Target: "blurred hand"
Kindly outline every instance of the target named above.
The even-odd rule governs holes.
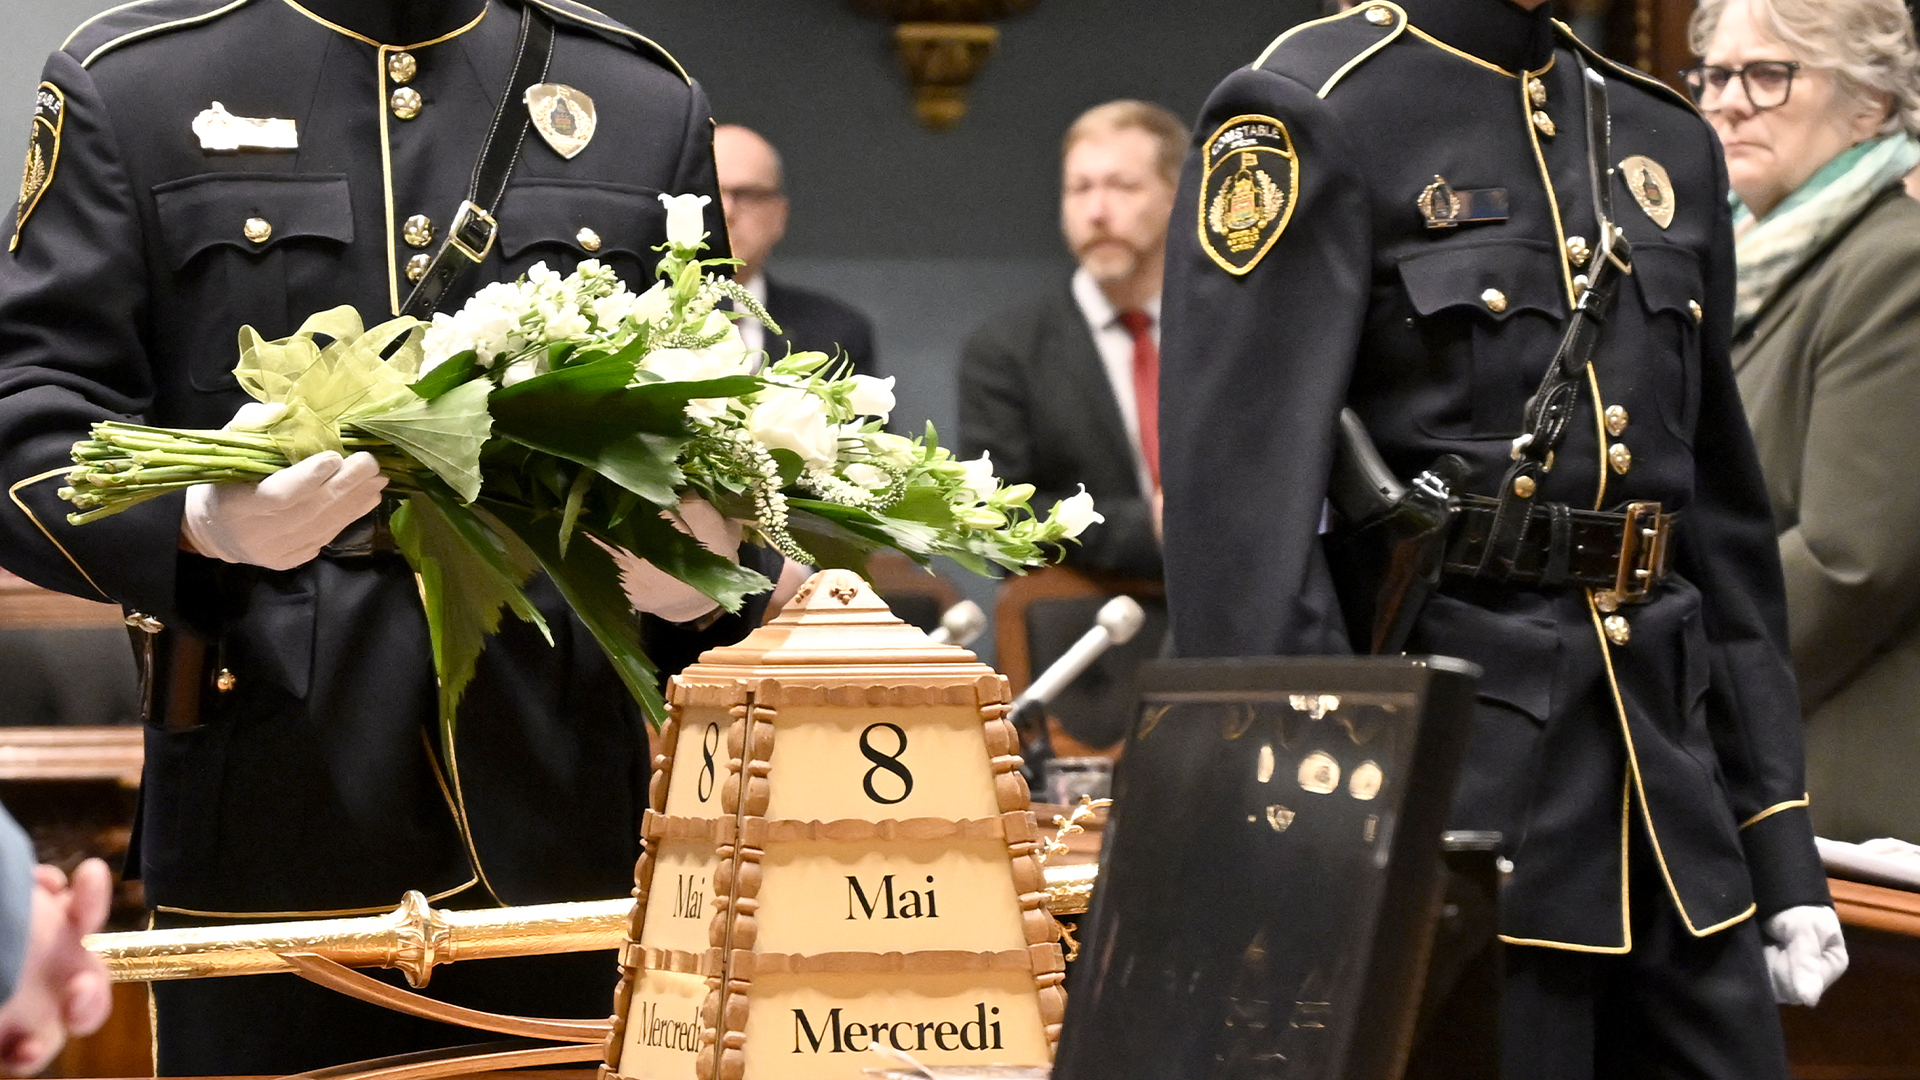
[[[181,534],[191,550],[222,561],[255,565],[276,570],[289,570],[314,559],[346,526],[377,508],[387,483],[375,459],[364,451],[346,458],[329,451],[308,458],[255,484],[233,483],[195,485],[188,489]]]
[[[37,867],[29,945],[14,995],[0,1006],[0,1072],[25,1077],[44,1071],[70,1037],[90,1034],[103,1024],[111,1008],[109,972],[103,962],[81,945],[82,937],[99,931],[105,922],[111,902],[111,876],[104,862],[91,858],[76,868],[71,885],[56,867]]]
[[[1157,541],[1164,542],[1163,527],[1164,491],[1156,487],[1151,502],[1151,524],[1153,533]]]
[[[620,569],[623,588],[633,608],[675,622],[689,622],[711,613],[719,606],[709,597],[636,555],[618,548],[608,547]],[[696,496],[683,496],[675,512],[661,512],[678,530],[695,538],[708,550],[736,562],[743,533],[740,523],[726,518],[710,504]]]
[[[781,613],[785,606],[814,573],[814,567],[787,559],[783,563],[782,568],[769,602],[765,621],[770,621]]]
[[[1813,1006],[1848,967],[1848,956],[1837,915],[1833,907],[1808,905],[1784,910],[1766,920],[1764,954],[1776,1001],[1781,1004]]]

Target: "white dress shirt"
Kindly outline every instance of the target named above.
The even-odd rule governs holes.
[[[1138,410],[1134,386],[1134,342],[1131,332],[1118,320],[1121,312],[1104,294],[1088,272],[1081,268],[1074,273],[1071,286],[1072,294],[1089,327],[1124,423],[1141,493],[1150,497],[1155,487],[1140,446]],[[1157,295],[1141,307],[1150,318],[1149,331],[1158,349],[1161,332],[1161,299]]]

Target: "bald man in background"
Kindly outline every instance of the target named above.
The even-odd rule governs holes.
[[[872,324],[865,315],[836,298],[772,279],[765,273],[766,261],[785,234],[790,208],[783,186],[783,165],[778,151],[764,138],[745,126],[727,124],[716,128],[714,146],[719,187],[734,256],[742,261],[735,276],[766,307],[783,332],[772,335],[758,320],[749,318],[738,323],[749,349],[763,349],[776,359],[790,351],[816,351],[845,355],[857,373],[880,376],[874,352]]]

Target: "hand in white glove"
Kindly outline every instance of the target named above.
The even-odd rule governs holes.
[[[1848,957],[1837,914],[1831,906],[1806,905],[1787,909],[1768,918],[1764,925],[1765,937],[1764,956],[1776,1001],[1782,1004],[1815,1006],[1824,992],[1848,967]]]
[[[181,535],[192,550],[212,558],[284,571],[312,560],[343,528],[377,508],[387,482],[373,456],[363,452],[346,458],[329,451],[308,458],[255,484],[232,483],[196,485],[188,489]]]
[[[608,547],[620,569],[623,588],[635,610],[652,614],[674,622],[693,621],[713,611],[718,605],[709,597],[643,559],[621,549]],[[711,552],[737,562],[742,530],[740,523],[724,517],[710,503],[689,494],[681,499],[676,513],[661,512],[680,531],[693,537]]]

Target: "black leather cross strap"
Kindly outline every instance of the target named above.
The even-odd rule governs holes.
[[[1513,463],[1504,476],[1486,541],[1470,574],[1511,580],[1528,557],[1523,550],[1536,506],[1531,498],[1553,463],[1553,453],[1564,437],[1578,403],[1581,381],[1617,292],[1618,273],[1630,272],[1630,249],[1613,222],[1612,211],[1608,99],[1604,78],[1581,60],[1581,72],[1585,93],[1590,181],[1600,232],[1600,246],[1593,256],[1587,289],[1578,296],[1564,335],[1537,391],[1526,403],[1524,433],[1514,444]]]
[[[1607,590],[1622,602],[1637,599],[1666,576],[1667,539],[1678,516],[1663,512],[1657,503],[1635,503],[1625,513],[1576,510],[1560,503],[1543,503],[1524,508],[1518,557],[1503,579],[1514,584],[1545,587],[1569,585]],[[1445,555],[1445,570],[1472,575],[1491,544],[1499,501],[1481,496],[1463,496],[1455,513]]]
[[[464,277],[489,254],[498,228],[494,216],[532,121],[524,100],[529,88],[544,81],[552,58],[555,30],[550,18],[530,3],[523,3],[517,54],[505,94],[501,97],[496,114],[473,170],[469,191],[447,230],[443,242],[403,306],[402,313],[424,320],[430,317]]]

